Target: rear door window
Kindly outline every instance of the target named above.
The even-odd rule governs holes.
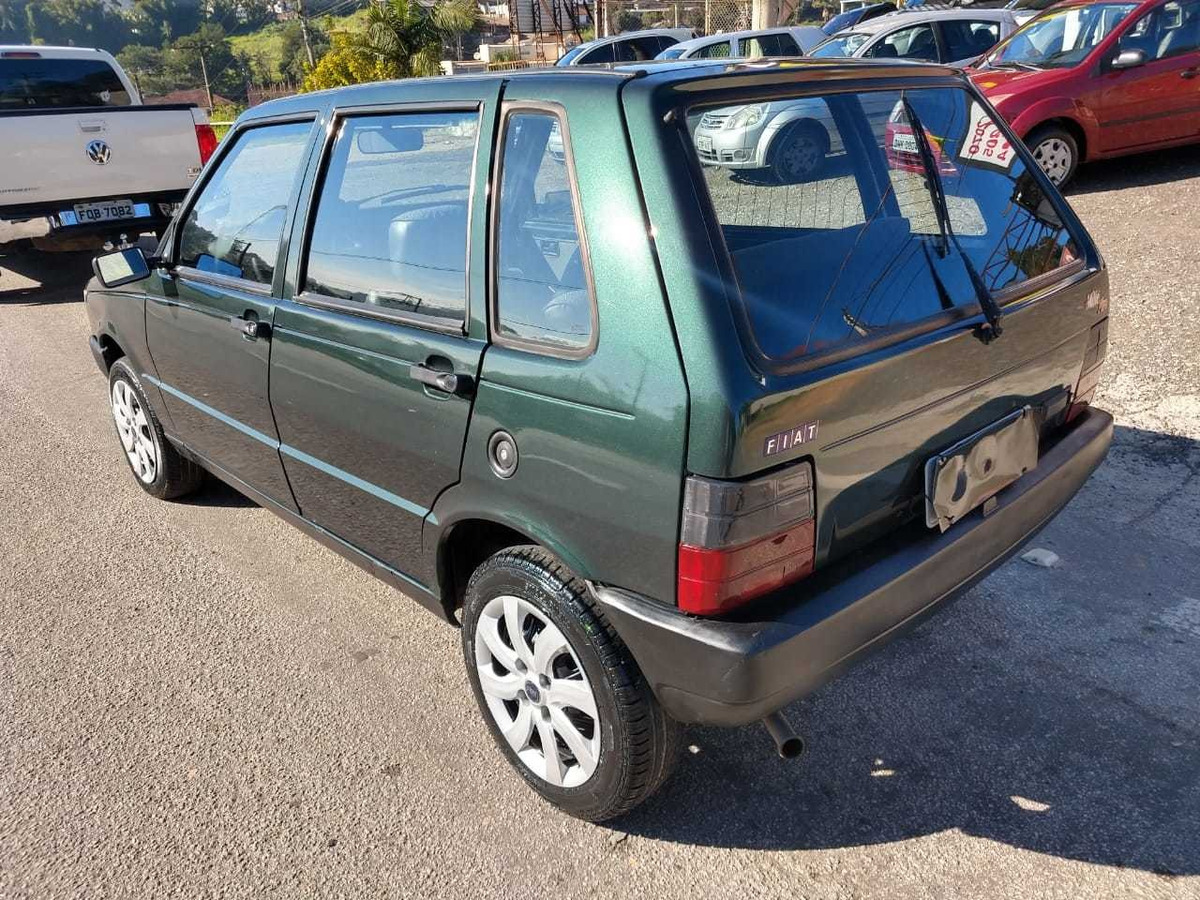
[[[765,57],[789,57],[801,55],[801,50],[794,40],[788,33],[779,33],[763,35],[742,39],[740,55],[744,57],[754,58]]]
[[[0,109],[10,110],[52,108],[130,106],[132,98],[112,67],[102,59],[4,58],[0,60]]]
[[[187,214],[180,229],[178,264],[203,272],[250,281],[267,287],[272,284],[282,233],[293,188],[312,127],[311,121],[254,127],[242,132],[229,152],[223,158]]]
[[[992,48],[1000,39],[1000,26],[998,22],[987,21],[947,20],[940,23],[947,62],[955,62],[980,56]]]
[[[893,58],[933,61],[939,61],[938,48],[932,25],[922,24],[894,31],[872,45],[863,55],[872,58]]]
[[[312,227],[303,282],[305,292],[340,301],[348,310],[462,326],[466,309],[466,276],[470,188],[478,128],[478,113],[465,111],[349,117],[342,124],[330,157]]]
[[[756,346],[770,359],[785,360],[832,351],[934,325],[948,316],[974,315],[980,302],[979,283],[998,304],[1012,298],[1032,281],[1063,274],[1079,260],[1078,244],[1059,215],[1058,199],[1045,193],[1042,180],[1025,166],[984,108],[964,90],[942,88],[837,94],[690,110],[689,123],[715,220],[724,239]],[[755,169],[722,154],[724,145],[768,140],[757,157],[768,165]],[[935,164],[935,178],[928,178],[909,111],[921,122]],[[932,189],[939,183],[945,194],[944,208]]]

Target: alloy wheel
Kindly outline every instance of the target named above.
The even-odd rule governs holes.
[[[490,600],[484,607],[475,630],[474,653],[480,685],[488,711],[517,757],[535,774],[556,787],[578,787],[591,778],[599,762],[601,733],[595,695],[587,676],[566,636],[544,613],[523,598],[503,594]]]
[[[151,484],[157,479],[159,462],[158,451],[148,418],[134,391],[126,381],[118,379],[113,382],[111,401],[113,415],[122,445],[133,471],[144,484]]]
[[[1067,142],[1057,137],[1049,137],[1037,144],[1032,153],[1035,160],[1055,185],[1061,185],[1069,175],[1073,167],[1074,161],[1074,154]]]

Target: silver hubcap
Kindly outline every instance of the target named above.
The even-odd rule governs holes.
[[[112,412],[123,448],[135,473],[143,483],[150,484],[156,480],[158,468],[158,452],[147,416],[130,386],[124,380],[118,379],[112,385]]]
[[[795,178],[801,178],[812,172],[820,161],[822,155],[816,140],[806,135],[801,135],[789,141],[781,150],[781,167],[788,176]]]
[[[474,643],[476,667],[487,709],[514,752],[532,772],[555,786],[574,787],[586,782],[596,770],[600,752],[600,728],[595,697],[589,681],[566,637],[543,613],[522,598],[506,595],[493,598],[484,608],[476,628]]]
[[[1056,185],[1060,185],[1069,176],[1073,163],[1073,153],[1069,145],[1061,138],[1051,137],[1041,142],[1033,149],[1033,156],[1043,170]]]

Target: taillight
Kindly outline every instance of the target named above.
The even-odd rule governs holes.
[[[201,164],[205,164],[215,151],[218,145],[218,140],[213,127],[209,124],[195,124],[195,130]]]
[[[731,482],[692,476],[686,480],[678,563],[678,605],[681,610],[698,615],[718,614],[812,573],[815,550],[814,494],[811,464],[803,461],[775,474],[745,482]]]
[[[1105,318],[1091,328],[1080,377],[1066,419],[1068,423],[1083,413],[1090,404],[1099,380],[1101,365],[1107,354],[1108,319]]]

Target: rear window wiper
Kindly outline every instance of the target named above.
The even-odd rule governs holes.
[[[945,258],[952,243],[966,270],[986,321],[986,326],[980,335],[986,344],[1002,334],[1001,312],[991,293],[970,258],[963,250],[953,229],[942,179],[925,130],[919,116],[907,96],[902,96],[901,102],[912,127],[920,159],[926,172],[926,182],[934,208],[939,230],[939,256]]]

